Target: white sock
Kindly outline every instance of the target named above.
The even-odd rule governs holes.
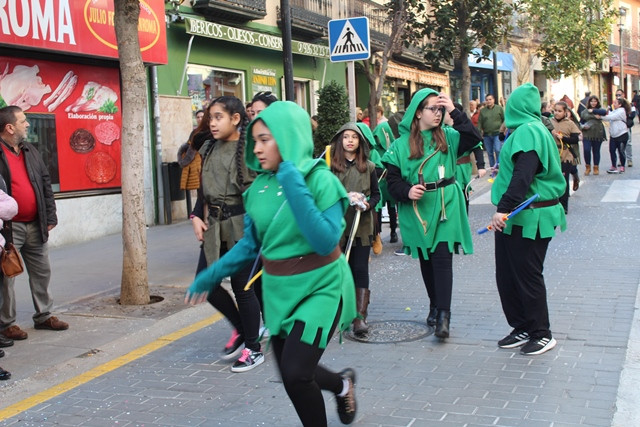
[[[342,379],[343,385],[343,389],[341,393],[337,395],[340,397],[342,397],[346,396],[349,390],[349,380],[344,378]]]

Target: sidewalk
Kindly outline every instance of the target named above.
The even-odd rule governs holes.
[[[509,331],[501,310],[494,279],[492,235],[474,236],[474,255],[454,255],[454,285],[451,338],[442,344],[423,326],[429,305],[416,261],[392,253],[400,246],[388,244],[388,225],[383,228],[384,253],[372,258],[370,321],[374,332],[368,344],[334,337],[322,361],[333,370],[352,365],[358,371],[358,425],[436,426],[640,426],[640,318],[638,244],[640,237],[638,202],[601,202],[613,184],[624,187],[640,185],[640,166],[618,176],[583,177],[581,188],[570,199],[569,229],[552,240],[545,267],[552,330],[559,343],[555,349],[538,357],[523,357],[516,351],[498,349],[495,342]],[[233,375],[217,355],[230,333],[226,322],[211,317],[215,311],[205,304],[194,308],[182,304],[182,295],[193,276],[198,250],[189,222],[148,229],[149,278],[152,294],[164,296],[166,301],[145,307],[116,307],[121,272],[121,240],[119,234],[88,243],[51,249],[53,275],[51,287],[58,315],[72,325],[64,332],[37,331],[32,328],[30,296],[25,274],[17,280],[19,324],[29,332],[29,339],[9,347],[0,365],[12,372],[13,379],[0,385],[0,410],[111,361],[162,337],[163,344],[117,369],[104,369],[106,373],[63,393],[51,392],[50,399],[5,420],[3,425],[156,425],[298,425],[297,417],[283,389],[270,351],[264,364],[247,373]],[[472,231],[487,224],[494,208],[484,202],[490,184],[484,179],[477,183],[469,212]],[[325,395],[329,425],[339,425],[331,396]],[[166,336],[194,324],[203,325],[177,337]]]

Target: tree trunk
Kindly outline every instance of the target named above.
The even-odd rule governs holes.
[[[469,112],[470,91],[471,85],[471,75],[470,68],[468,62],[468,53],[463,53],[460,58],[462,71],[462,91],[461,102],[465,111]]]
[[[141,57],[138,34],[138,22],[140,11],[140,0],[114,0],[115,18],[115,30],[117,39],[121,75],[122,115],[122,147],[121,151],[122,199],[123,219],[122,228],[123,250],[123,264],[120,303],[126,305],[139,305],[148,304],[150,300],[148,281],[147,258],[147,242],[144,209],[144,180],[143,149],[145,115],[147,111],[146,73]]]

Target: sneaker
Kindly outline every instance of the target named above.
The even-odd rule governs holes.
[[[612,174],[618,174],[619,172],[620,171],[616,168],[614,167],[610,167],[612,168],[607,169],[607,173]]]
[[[231,371],[235,373],[245,372],[250,370],[256,367],[264,362],[264,356],[262,352],[258,351],[254,351],[250,349],[246,348],[242,350],[242,354],[238,360],[234,364],[231,368]]]
[[[527,343],[530,338],[527,332],[514,330],[508,335],[502,339],[497,343],[500,348],[508,349],[515,348],[523,345]]]
[[[344,424],[351,424],[355,419],[357,407],[356,408],[355,391],[355,381],[356,377],[354,369],[348,368],[340,372],[341,377],[349,382],[349,388],[346,395],[341,397],[337,393],[335,397],[337,405],[337,410],[340,420]]]
[[[625,172],[625,168],[624,166],[620,166],[619,169],[619,173],[623,173]]]
[[[627,163],[627,167],[633,167],[633,162],[629,160]]]
[[[552,349],[556,346],[557,342],[554,338],[550,338],[544,337],[545,338],[534,339],[530,339],[527,344],[524,345],[521,350],[520,353],[524,355],[537,355],[542,354]]]
[[[403,249],[401,248],[402,249],[398,249],[394,251],[394,254],[398,256],[402,256],[406,255]]]
[[[229,340],[221,353],[221,359],[225,361],[229,361],[235,359],[239,356],[241,352],[244,347],[244,340],[242,336],[238,333],[236,329],[233,329],[231,336]]]
[[[398,236],[396,231],[391,231],[390,234],[390,238],[389,242],[391,243],[395,243],[398,242]]]

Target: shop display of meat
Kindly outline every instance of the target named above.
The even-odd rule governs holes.
[[[89,154],[85,164],[85,173],[92,182],[99,184],[105,184],[110,182],[115,177],[117,170],[117,163],[107,152],[94,152]]]
[[[106,103],[110,101],[113,103],[118,99],[116,92],[110,88],[95,82],[88,82],[84,87],[81,96],[74,102],[65,108],[65,112],[77,112],[94,111],[99,109]]]
[[[7,64],[4,71],[0,77],[0,95],[4,100],[7,105],[16,105],[25,111],[41,102],[43,96],[51,92],[51,87],[44,84],[38,74],[40,70],[37,65],[30,66],[20,65],[16,65],[11,73],[9,73],[9,64]]]
[[[58,86],[49,97],[44,100],[43,105],[47,108],[49,112],[53,112],[62,102],[68,98],[75,88],[78,81],[78,77],[73,71],[69,71],[63,78]]]
[[[95,146],[95,139],[93,135],[87,130],[81,128],[74,131],[70,138],[70,145],[73,150],[78,153],[87,153],[93,150]]]
[[[108,145],[112,145],[112,143],[120,138],[120,130],[119,126],[109,120],[108,122],[101,122],[95,127],[94,132],[98,140],[103,144]]]

